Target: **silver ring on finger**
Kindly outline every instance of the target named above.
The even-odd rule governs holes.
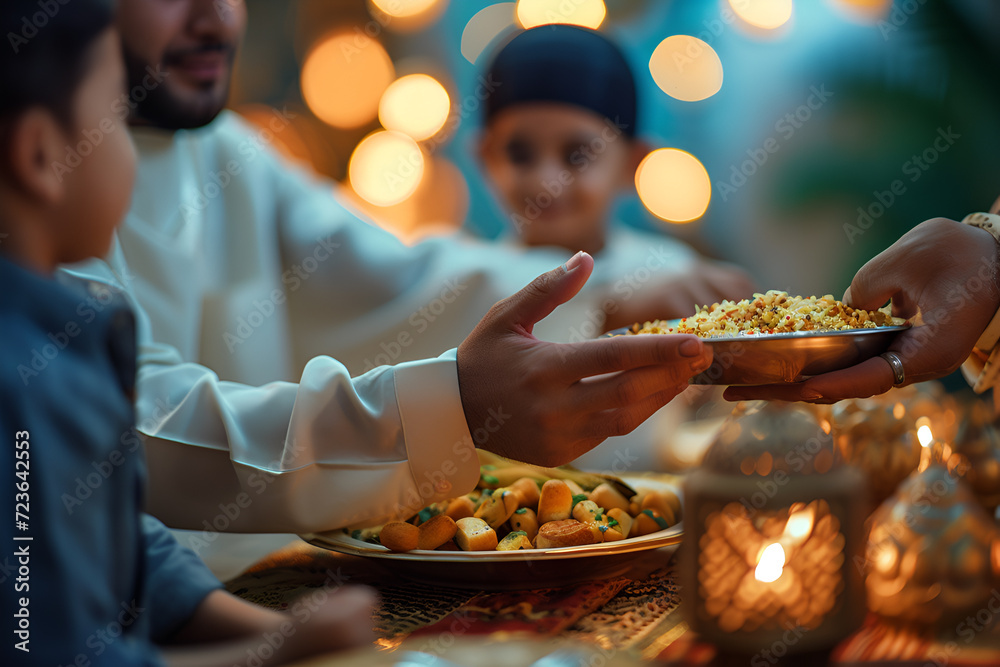
[[[880,355],[891,367],[894,377],[894,386],[899,386],[903,384],[905,380],[905,375],[902,361],[896,353],[892,352],[885,352]]]

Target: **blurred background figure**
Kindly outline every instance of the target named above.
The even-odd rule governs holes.
[[[988,27],[1000,25],[1000,7],[974,0],[712,0],[698,3],[640,0],[521,0],[514,2],[423,0],[402,3],[374,0],[270,2],[248,0],[251,19],[231,98],[233,107],[262,124],[262,138],[344,183],[362,209],[407,240],[455,229],[493,239],[511,228],[511,213],[492,199],[477,164],[481,117],[491,87],[483,72],[496,49],[525,27],[554,22],[590,26],[619,44],[636,78],[643,136],[655,150],[637,170],[638,197],[622,197],[608,216],[638,229],[682,239],[703,254],[747,267],[759,286],[804,294],[841,293],[858,267],[918,222],[938,214],[957,218],[991,203],[1000,171],[991,154],[1000,128],[990,117],[997,88],[991,85],[999,56]]]
[[[658,316],[672,318],[694,314],[694,305],[748,297],[754,289],[750,280],[738,269],[704,262],[688,245],[660,234],[618,224],[610,217],[617,201],[625,192],[635,194],[634,175],[651,148],[638,137],[637,92],[631,69],[619,48],[599,32],[572,25],[543,25],[520,33],[496,52],[483,76],[493,89],[485,102],[479,151],[482,169],[510,220],[513,241],[528,246],[556,246],[571,251],[582,248],[595,256],[596,270],[604,272],[613,290],[626,291],[640,278],[636,270],[677,278],[658,291],[672,293]],[[650,308],[635,311],[627,298],[621,312],[611,312],[605,330],[629,325]]]

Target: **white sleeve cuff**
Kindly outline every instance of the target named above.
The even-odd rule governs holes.
[[[396,398],[405,441],[407,456],[416,492],[412,497],[412,514],[429,504],[464,494],[475,488],[479,478],[479,461],[466,420],[459,390],[456,357],[457,351],[453,349],[435,360],[400,365],[394,368]]]

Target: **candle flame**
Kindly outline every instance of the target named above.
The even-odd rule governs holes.
[[[780,544],[776,543],[772,543],[763,550],[759,559],[754,575],[757,580],[765,583],[769,583],[775,581],[781,576],[785,560],[785,555],[784,550]]]
[[[933,440],[933,434],[930,427],[926,424],[919,427],[917,435],[919,441],[922,447],[927,448]]]
[[[814,513],[811,507],[794,513],[788,519],[784,532],[790,537],[798,541],[805,539],[811,533],[814,523]]]

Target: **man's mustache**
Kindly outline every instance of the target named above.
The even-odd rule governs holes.
[[[231,61],[235,54],[235,46],[231,44],[219,42],[201,44],[193,47],[171,51],[164,54],[164,64],[168,66],[175,64],[190,56],[194,56],[209,53],[219,52],[227,55]]]

